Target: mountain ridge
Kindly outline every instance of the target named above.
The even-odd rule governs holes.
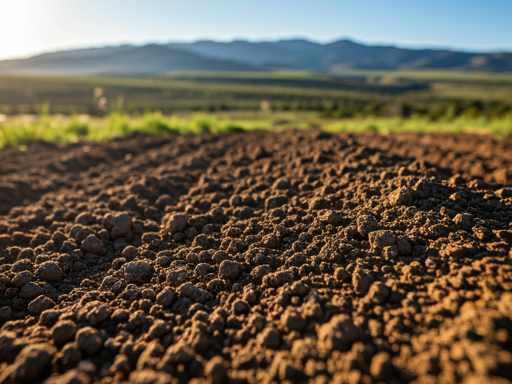
[[[329,73],[341,70],[355,69],[372,70],[456,70],[463,71],[512,72],[512,52],[481,53],[432,48],[420,49],[399,48],[392,45],[367,45],[344,39],[325,44],[318,43],[302,39],[254,42],[242,40],[223,42],[204,40],[187,43],[148,44],[143,46],[125,45],[78,49],[46,53],[22,59],[0,61],[0,73],[23,74],[74,75],[91,76],[100,75],[153,75],[176,71],[251,71],[281,69],[295,69]]]

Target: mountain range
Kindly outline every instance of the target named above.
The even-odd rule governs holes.
[[[239,40],[230,42],[200,41],[189,43],[152,44],[141,46],[125,45],[109,47],[79,49],[48,53],[22,59],[0,61],[0,73],[23,74],[96,76],[119,75],[123,76],[142,75],[155,75],[175,71],[261,71],[281,69],[307,70],[327,73],[350,69],[381,70],[448,70],[502,72],[512,71],[512,52],[482,53],[462,52],[443,49],[405,49],[392,46],[371,46],[358,43],[346,39],[327,44],[321,44],[305,40],[296,39],[271,42],[252,42]]]

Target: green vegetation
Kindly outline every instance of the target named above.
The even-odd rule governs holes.
[[[200,114],[194,114],[187,116],[165,116],[158,112],[148,112],[137,118],[121,112],[114,112],[106,117],[93,117],[86,115],[75,115],[68,117],[61,115],[56,115],[52,117],[43,114],[38,117],[26,115],[9,118],[3,116],[0,120],[0,147],[7,145],[15,146],[28,145],[39,141],[54,142],[76,142],[80,140],[89,140],[96,141],[136,134],[196,134],[204,132],[224,132],[255,129],[263,129],[265,123],[250,120],[240,121],[240,126],[237,119],[222,118],[216,115]]]
[[[334,131],[488,132],[499,136],[512,134],[512,74],[503,74],[409,71],[341,71],[335,74],[318,74],[300,71],[246,73],[178,72],[158,77],[138,78],[0,77],[0,147],[6,145],[21,146],[41,141],[75,142],[79,140],[101,140],[138,133],[149,134],[216,132],[263,129],[278,130],[290,128],[321,128]]]
[[[133,115],[141,115],[147,110],[159,110],[166,115],[182,111],[211,112],[224,111],[259,110],[263,101],[268,101],[273,111],[314,111],[322,113],[324,117],[339,117],[397,116],[408,117],[416,114],[436,121],[448,113],[494,118],[507,115],[512,109],[512,74],[500,74],[444,72],[428,72],[344,71],[334,75],[287,71],[281,72],[230,73],[206,72],[173,73],[164,76],[141,78],[116,78],[98,77],[94,78],[48,77],[0,77],[0,112],[7,115],[18,114],[39,114],[43,103],[48,100],[52,106],[52,112],[70,115],[74,113],[102,116],[116,109],[117,101],[120,97],[124,100],[123,107],[124,111]],[[103,108],[98,105],[99,98],[92,96],[97,89],[102,90]]]
[[[421,70],[409,71],[362,70],[337,70],[332,74],[342,77],[351,78],[349,77],[372,78],[393,78],[399,80],[436,81],[440,81],[452,83],[475,83],[512,85],[512,73],[469,72]]]
[[[324,125],[323,129],[334,132],[357,132],[372,131],[381,133],[400,132],[418,132],[433,133],[437,132],[446,133],[485,133],[492,134],[498,137],[508,136],[512,135],[512,116],[507,118],[497,119],[488,119],[484,117],[474,118],[461,117],[451,120],[445,120],[433,122],[429,120],[420,118],[402,119],[403,118],[373,119],[356,119],[336,121]]]
[[[97,141],[136,134],[196,134],[206,132],[213,133],[258,130],[280,130],[294,128],[299,129],[320,128],[334,132],[358,132],[369,131],[385,133],[392,132],[457,132],[490,133],[497,136],[512,135],[512,115],[505,118],[489,119],[483,117],[473,118],[463,117],[433,121],[418,116],[406,119],[398,117],[390,118],[371,117],[367,118],[339,119],[323,118],[312,112],[231,112],[207,113],[184,113],[167,116],[159,112],[148,112],[136,118],[118,110],[105,117],[92,117],[88,115],[76,115],[70,116],[41,114],[37,117],[27,115],[12,117],[0,116],[0,146],[26,146],[40,141],[55,142],[77,142],[81,140]]]

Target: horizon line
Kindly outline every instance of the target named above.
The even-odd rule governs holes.
[[[172,39],[163,41],[151,40],[140,42],[125,42],[119,41],[110,43],[106,43],[95,45],[71,46],[40,51],[33,52],[26,55],[3,57],[0,61],[15,60],[23,60],[41,55],[69,51],[107,48],[125,46],[141,47],[154,44],[162,46],[168,44],[191,44],[201,42],[206,42],[223,43],[227,44],[237,42],[260,43],[274,43],[282,41],[289,41],[300,40],[320,45],[327,45],[342,41],[349,41],[354,43],[371,47],[393,47],[398,49],[419,50],[446,50],[458,52],[482,54],[503,53],[512,53],[512,47],[500,47],[483,49],[436,45],[425,44],[411,45],[396,43],[377,41],[371,42],[349,36],[344,36],[332,39],[321,40],[303,36],[298,35],[294,36],[287,36],[272,38],[267,38],[255,39],[240,37],[236,37],[229,39],[224,39],[212,37],[204,37],[192,39]]]

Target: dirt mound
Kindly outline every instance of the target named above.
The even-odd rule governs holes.
[[[470,177],[465,165],[472,162],[476,152],[458,148],[454,143],[488,140],[464,135],[453,136],[451,151],[460,162],[435,161],[435,154],[447,145],[445,136],[408,136],[422,156],[406,150],[405,136],[333,135],[322,132],[289,131],[280,133],[248,133],[186,137],[141,137],[100,144],[31,148],[20,157],[13,149],[0,152],[1,162],[14,155],[0,177],[0,194],[5,214],[0,221],[0,383],[44,382],[49,383],[170,383],[174,382],[243,383],[275,382],[344,383],[389,383],[505,382],[512,379],[512,189],[487,176]],[[508,169],[511,160],[502,144],[495,146],[494,167]]]
[[[505,184],[512,185],[512,139],[511,137],[498,140],[489,135],[475,134],[415,134],[409,133],[382,135],[369,134],[358,134],[358,141],[362,144],[379,149],[390,155],[397,155],[407,158],[420,159],[451,170],[455,173],[461,173],[466,179],[479,178],[491,183]]]

